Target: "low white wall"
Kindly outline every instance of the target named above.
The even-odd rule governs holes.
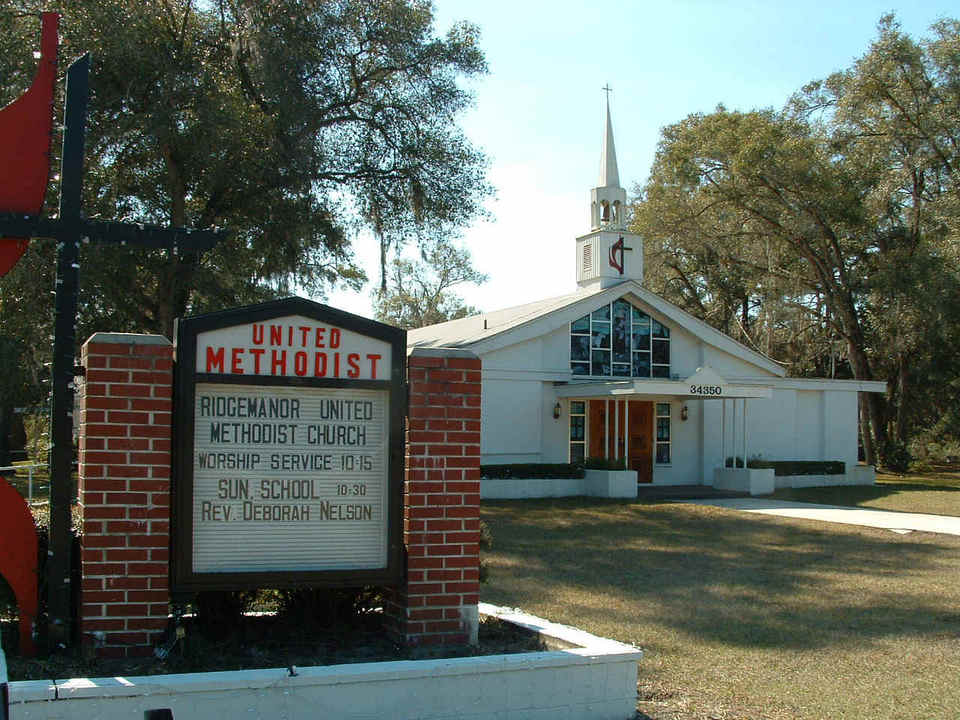
[[[632,470],[585,470],[585,480],[588,495],[596,497],[624,498],[637,496],[637,472]]]
[[[625,498],[637,496],[637,472],[631,470],[625,471],[585,470],[585,478],[533,478],[523,479],[509,478],[481,479],[481,499],[525,499],[584,496]]]
[[[285,669],[9,683],[9,720],[71,720],[76,719],[125,720],[144,717],[149,710],[171,709],[174,720],[234,720],[238,718],[334,718],[344,720],[376,718],[434,720],[458,718],[473,720],[499,720],[506,717],[552,717],[627,720],[635,716],[637,664],[643,654],[636,648],[504,608],[481,604],[480,612],[514,622],[538,633],[549,646],[568,648],[544,652],[434,660],[406,661],[300,668],[294,677]]]
[[[752,495],[767,495],[773,493],[775,488],[775,477],[773,469],[738,468],[714,468],[713,487],[736,492],[747,492]]]
[[[876,481],[876,471],[874,466],[870,465],[856,465],[849,468],[846,475],[846,484],[853,485],[873,485]]]
[[[481,499],[527,499],[553,497],[563,497],[582,496],[587,494],[585,482],[585,478],[568,478],[504,479],[500,478],[492,479],[482,478],[481,483]]]

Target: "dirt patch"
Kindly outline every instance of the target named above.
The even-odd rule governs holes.
[[[127,676],[282,667],[300,667],[441,657],[454,657],[542,651],[544,647],[539,639],[523,629],[495,618],[480,618],[479,647],[450,647],[429,651],[407,648],[392,641],[384,626],[384,618],[380,612],[369,612],[350,628],[303,630],[274,615],[247,616],[242,623],[225,637],[213,639],[190,617],[183,619],[184,637],[173,643],[166,658],[120,659],[85,659],[75,652],[30,659],[11,654],[7,656],[8,673],[10,681],[54,678]],[[16,635],[16,623],[8,619],[0,622],[4,647],[10,648]]]

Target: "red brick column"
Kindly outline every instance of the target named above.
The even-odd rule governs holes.
[[[83,520],[80,627],[83,644],[104,658],[148,655],[158,635],[166,626],[169,609],[168,575],[172,385],[172,346],[166,338],[154,335],[96,333],[82,348],[82,363],[87,372],[81,396],[79,501]]]
[[[404,490],[404,537],[407,567],[406,582],[393,593],[387,607],[395,622],[395,629],[406,644],[413,647],[446,644],[476,643],[479,578],[480,433],[481,361],[472,354],[462,351],[417,349],[408,358],[410,401],[406,446],[406,474]]]

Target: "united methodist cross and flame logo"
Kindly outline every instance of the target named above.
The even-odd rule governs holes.
[[[624,239],[622,234],[616,242],[610,247],[609,256],[609,265],[618,271],[620,275],[624,275],[624,251],[633,249],[629,247],[625,247]]]

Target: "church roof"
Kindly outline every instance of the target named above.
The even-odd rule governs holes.
[[[629,280],[607,288],[581,289],[570,294],[438,324],[408,331],[408,348],[423,347],[440,347],[468,349],[480,355],[546,334],[579,318],[604,304],[625,296],[640,305],[650,308],[674,324],[686,330],[704,342],[782,378],[787,372],[771,359],[747,347],[644,288],[637,282]]]
[[[531,321],[576,302],[600,293],[602,289],[598,288],[593,290],[579,290],[569,294],[446,322],[408,331],[408,347],[465,347],[493,337],[524,323]]]

